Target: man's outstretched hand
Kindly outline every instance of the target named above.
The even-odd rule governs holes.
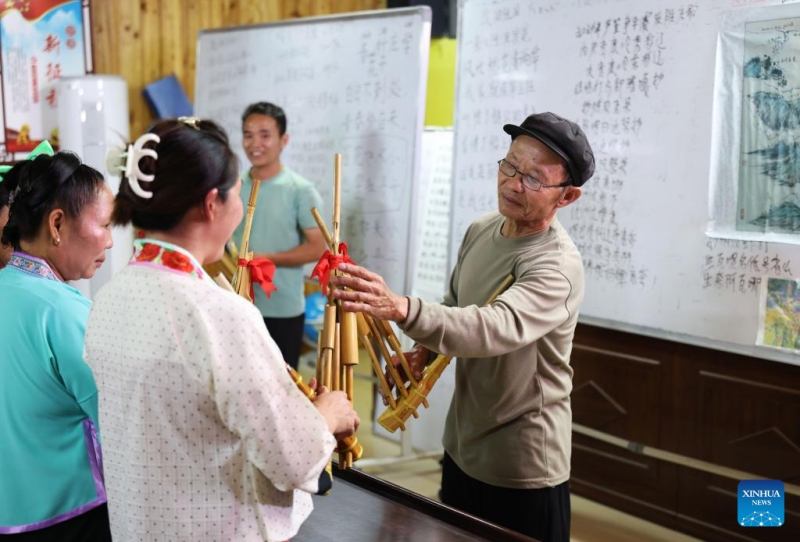
[[[429,359],[430,351],[426,348],[418,344],[410,352],[404,352],[404,355],[414,378],[418,383],[422,378],[423,372]],[[397,370],[403,381],[400,385],[404,385],[409,381],[397,355],[391,357],[391,362]],[[390,388],[393,389],[397,384],[387,368],[385,372],[385,377]],[[384,405],[388,405],[387,401],[384,397]]]
[[[342,305],[345,310],[352,312],[362,312],[374,318],[386,321],[400,322],[408,316],[409,302],[406,297],[394,293],[386,284],[382,277],[360,266],[343,263],[338,266],[338,270],[346,274],[339,276],[333,276],[330,281],[337,286],[334,292],[334,296],[343,301]]]

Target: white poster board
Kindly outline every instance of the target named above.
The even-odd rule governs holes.
[[[635,2],[616,0],[465,0],[460,11],[454,179],[450,258],[451,263],[468,223],[496,207],[496,161],[505,155],[511,139],[501,130],[504,123],[518,124],[531,112],[553,111],[582,125],[596,154],[597,168],[579,201],[558,214],[582,253],[586,272],[586,296],[581,310],[582,322],[798,364],[795,355],[755,347],[759,315],[759,293],[766,278],[794,278],[800,271],[800,246],[707,238],[716,45],[722,13],[748,3],[731,0],[643,0]],[[782,3],[772,0],[760,5]]]
[[[282,162],[314,183],[323,197],[322,215],[330,229],[332,216],[334,153],[343,154],[341,239],[347,242],[352,260],[382,275],[393,290],[407,292],[415,239],[408,233],[414,228],[420,140],[423,126],[431,14],[428,7],[420,7],[298,19],[278,23],[202,31],[198,39],[195,114],[218,121],[227,130],[232,146],[246,167],[248,163],[242,150],[241,115],[249,104],[265,100],[281,106],[287,114],[290,141],[282,156]]]

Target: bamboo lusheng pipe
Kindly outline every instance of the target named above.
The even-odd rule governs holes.
[[[414,378],[410,367],[406,359],[401,346],[389,323],[381,320],[376,320],[376,323],[383,335],[386,337],[387,341],[395,352],[408,378],[410,384],[414,387],[418,387],[419,383]],[[427,403],[424,404],[427,408]]]
[[[322,338],[319,362],[322,368],[322,384],[331,390],[335,390],[332,386],[333,378],[333,362],[335,355],[336,307],[330,303],[325,306],[323,319]]]
[[[308,398],[313,401],[316,397],[316,391],[306,384],[300,374],[290,366],[286,364],[287,371],[299,390]],[[337,448],[342,447],[352,452],[356,460],[360,459],[363,454],[363,447],[359,444],[354,436],[348,436],[338,443],[337,444]]]
[[[336,153],[334,163],[334,196],[333,219],[332,227],[333,229],[332,236],[334,248],[334,254],[338,254],[338,251],[340,239],[340,220],[341,198],[341,172],[342,156],[340,153]]]
[[[359,363],[358,356],[358,334],[356,313],[343,310],[340,314],[340,335],[341,357],[340,361],[345,384],[344,387],[352,404],[353,403],[354,377],[354,366]]]
[[[408,391],[404,386],[399,384],[402,380],[395,366],[391,361],[391,355],[386,346],[382,336],[373,319],[362,313],[365,321],[369,327],[370,331],[377,340],[377,342],[382,354],[387,361],[386,366],[395,382],[398,383],[397,387],[398,391],[403,398],[408,397]],[[414,413],[416,418],[418,416]]]
[[[242,242],[239,248],[240,253],[247,253],[249,249],[249,240],[251,233],[252,223],[256,206],[260,185],[260,180],[253,180],[253,184],[248,202],[245,226],[243,233]]]
[[[335,326],[333,355],[331,369],[331,375],[332,379],[331,384],[331,389],[337,391],[346,391],[343,384],[341,359],[342,354],[341,327],[340,323],[336,322]]]
[[[300,391],[309,399],[313,401],[316,396],[316,391],[309,386],[309,385],[305,383],[301,375],[289,365],[286,364],[287,371],[288,371],[291,378]]]
[[[425,370],[419,387],[415,388],[410,386],[407,395],[400,399],[396,408],[387,408],[378,419],[379,424],[389,431],[394,432],[399,428],[404,429],[404,423],[412,415],[417,416],[417,409],[422,402],[426,400],[428,394],[452,359],[452,356],[445,356],[440,354]],[[489,305],[514,282],[514,275],[508,275],[500,285],[490,296],[484,306]],[[397,380],[399,389],[404,387]]]
[[[358,333],[362,343],[370,358],[375,374],[377,375],[382,395],[384,399],[392,408],[396,408],[396,402],[384,374],[379,361],[370,341],[370,329],[362,313],[356,313]]]
[[[253,180],[253,184],[248,202],[246,220],[239,254],[240,258],[250,261],[253,259],[253,253],[249,251],[249,240],[251,233],[252,225],[260,184],[260,180]],[[250,295],[250,291],[251,281],[249,272],[245,272],[246,267],[239,266],[237,273],[234,277],[232,286],[236,293],[252,302],[253,300]]]
[[[335,449],[340,455],[340,469],[349,468],[353,466],[353,462],[359,460],[363,455],[363,447],[358,441],[356,435],[351,435],[337,442],[337,445]],[[346,466],[342,464],[343,456],[346,462]]]
[[[341,320],[342,312],[341,301],[333,299],[334,286],[330,285],[328,292],[329,302],[335,304],[337,317],[335,331],[334,361],[332,369],[335,373],[335,378],[337,386],[332,389],[345,391],[352,404],[353,389],[351,381],[349,389],[347,379],[342,379],[340,371],[341,365]],[[342,157],[340,153],[336,153],[334,157],[334,198],[332,223],[333,231],[333,254],[339,254],[340,232],[341,198],[341,161]],[[352,466],[352,449],[348,446],[336,445],[340,455],[339,464],[345,468]],[[342,275],[338,270],[330,270],[335,275]]]
[[[354,435],[351,435],[337,442],[337,449],[341,448],[349,454],[348,457],[349,466],[352,466],[352,462],[361,458],[363,454],[363,448]],[[289,365],[284,364],[290,377],[302,394],[313,401],[316,396],[316,391],[304,382],[300,374]],[[218,284],[225,289],[234,292],[233,287],[222,274],[218,274],[214,279]],[[255,192],[251,191],[250,202],[254,209],[258,191],[256,187]],[[321,343],[323,339],[323,333],[318,334],[318,357],[321,350]],[[317,382],[321,382],[319,371],[317,375]],[[321,368],[318,363],[318,371]],[[249,232],[245,240],[249,237]]]
[[[324,375],[323,373],[324,369],[321,362],[322,356],[321,357],[322,349],[322,336],[323,334],[321,329],[318,333],[317,337],[316,354],[317,358],[316,371],[316,376],[317,382],[324,382]]]
[[[371,318],[361,313],[357,313],[357,324],[358,334],[362,344],[368,353],[373,366],[374,372],[379,382],[381,391],[384,399],[389,403],[392,408],[396,407],[396,402],[392,394],[380,365],[379,361],[370,341],[370,333],[374,336],[379,343],[383,340],[379,334],[371,332],[370,326],[367,322],[368,318],[372,324]],[[319,212],[314,206],[310,210],[330,250],[334,251],[334,245],[333,238],[330,233]],[[391,358],[387,356],[387,361]],[[388,354],[387,350],[384,354]]]
[[[334,335],[332,353],[319,357],[321,365],[330,358],[332,366],[330,370],[323,368],[323,374],[330,375],[334,385],[329,389],[345,391],[352,405],[354,388],[353,383],[353,366],[358,363],[357,340],[357,325],[348,312],[342,310],[340,301],[333,299],[334,285],[330,286],[328,294],[328,302],[326,306],[326,318],[323,324],[323,334],[334,328]],[[339,245],[341,180],[341,155],[336,153],[334,168],[334,206],[333,219],[334,235],[330,234],[316,208],[311,208],[311,212],[321,231],[332,254],[338,254]],[[354,461],[361,457],[362,449],[356,438],[352,436],[352,440],[347,440],[337,443],[337,450],[340,455],[339,464],[341,469],[351,467]],[[334,316],[332,322],[328,315],[329,307],[333,307]],[[330,270],[337,275],[342,275],[338,270]],[[320,369],[318,364],[318,374]]]
[[[329,248],[329,250],[333,251],[333,239],[317,208],[313,207],[309,210],[317,223],[320,230],[325,240],[326,244]]]
[[[347,391],[341,389],[340,382],[335,382],[334,376],[340,373],[334,362],[339,355],[339,325],[336,321],[337,306],[329,303],[325,308],[322,332],[320,334],[320,351],[318,359],[318,374],[322,374],[322,384],[332,391]],[[356,435],[351,435],[337,442],[335,451],[339,453],[339,467],[345,469],[353,466],[353,462],[361,458],[363,454],[363,448],[358,441]],[[302,380],[298,374],[293,380],[298,384],[298,379]],[[352,402],[352,396],[348,393],[348,399]],[[308,392],[301,387],[303,394]],[[332,386],[336,383],[337,387]]]
[[[221,271],[214,276],[214,281],[221,287],[229,292],[236,293],[231,284]]]

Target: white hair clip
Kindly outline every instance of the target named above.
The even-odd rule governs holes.
[[[199,123],[201,122],[201,119],[195,116],[182,116],[177,118],[178,121],[183,123],[188,126],[189,126],[198,131],[200,131]]]
[[[147,156],[157,159],[158,155],[154,149],[143,149],[144,145],[151,141],[159,144],[160,140],[157,134],[146,133],[138,138],[133,144],[127,146],[127,150],[117,147],[110,148],[107,159],[107,166],[109,173],[117,175],[121,173],[125,176],[132,191],[138,196],[144,199],[150,199],[153,195],[152,191],[144,190],[138,182],[152,182],[155,176],[142,173],[139,167],[140,160]]]

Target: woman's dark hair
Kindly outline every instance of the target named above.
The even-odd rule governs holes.
[[[8,187],[8,183],[3,182],[0,179],[0,211],[9,205],[10,198],[11,192]],[[3,247],[2,240],[2,228],[0,228],[0,249],[4,248]]]
[[[117,225],[125,225],[132,222],[136,228],[153,231],[169,231],[177,225],[191,208],[202,203],[210,190],[217,189],[223,202],[227,200],[228,192],[238,182],[238,161],[230,146],[226,133],[217,123],[208,120],[190,119],[185,121],[171,119],[158,122],[148,132],[159,136],[160,142],[148,142],[143,148],[157,151],[157,159],[145,156],[138,163],[140,171],[145,175],[155,175],[152,182],[139,181],[141,187],[153,195],[148,199],[142,198],[134,193],[124,175],[121,180],[119,192],[115,199],[112,222]]]
[[[8,188],[8,183],[5,183],[0,180],[0,210],[5,207],[9,204],[9,199],[12,191]]]
[[[0,189],[9,193],[10,207],[9,220],[2,232],[0,242],[4,245],[10,245],[16,250],[20,250],[20,241],[33,241],[37,236],[45,218],[53,209],[62,209],[70,218],[78,218],[86,206],[94,202],[104,184],[104,179],[101,173],[91,167],[81,163],[80,158],[74,153],[62,151],[52,155],[39,155],[34,159],[19,162],[3,176],[3,181],[0,185]]]

